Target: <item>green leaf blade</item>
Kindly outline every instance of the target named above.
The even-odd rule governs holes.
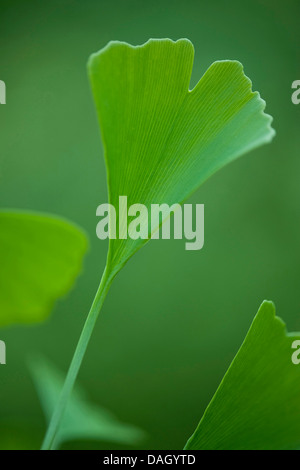
[[[300,333],[287,334],[283,321],[275,315],[275,308],[272,302],[265,301],[261,306],[241,347],[229,368],[213,398],[207,408],[196,430],[187,443],[185,449],[190,450],[202,449],[227,450],[275,450],[300,448],[300,366],[294,365],[291,359],[293,351],[292,346],[293,341],[300,339]]]
[[[149,208],[151,204],[165,203],[170,205],[183,202],[208,178],[220,168],[247,152],[273,139],[274,132],[271,126],[272,118],[264,113],[265,104],[258,93],[252,93],[250,80],[244,75],[242,65],[235,61],[215,62],[206,72],[193,90],[189,90],[194,54],[193,46],[186,38],[178,41],[152,39],[142,46],[135,47],[125,43],[112,42],[98,53],[92,55],[89,61],[88,68],[103,139],[108,177],[109,201],[118,210],[118,196],[127,195],[129,204],[140,203]],[[110,240],[108,262],[117,271],[146,241],[141,239],[133,240]]]
[[[82,267],[82,261],[88,246],[86,235],[77,226],[59,218],[32,213],[2,210],[0,214],[0,257],[1,261],[0,274],[0,325],[5,326],[13,324],[31,323],[40,322],[48,316],[56,299],[65,295],[72,286]]]
[[[54,446],[57,450],[64,442],[75,440],[97,440],[115,442],[120,444],[131,445],[139,443],[145,438],[145,432],[133,425],[121,422],[111,413],[107,410],[99,406],[89,402],[83,389],[78,384],[73,391],[69,401],[58,433],[56,437]],[[47,421],[49,421],[55,406],[59,398],[64,381],[64,375],[45,359],[39,358],[29,362],[29,369],[43,409]]]

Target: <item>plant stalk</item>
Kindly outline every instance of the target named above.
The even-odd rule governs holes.
[[[83,328],[69,368],[61,393],[55,408],[51,419],[42,445],[41,450],[48,450],[53,449],[54,442],[66,408],[69,399],[79,371],[83,359],[90,339],[96,322],[110,286],[114,276],[107,273],[107,268],[105,268],[97,291],[88,315]]]

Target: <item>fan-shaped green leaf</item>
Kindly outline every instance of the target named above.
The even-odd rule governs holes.
[[[196,430],[185,446],[187,450],[202,449],[244,450],[295,449],[300,447],[300,365],[295,365],[292,361],[292,355],[296,352],[292,348],[294,341],[300,341],[300,333],[287,334],[284,324],[281,319],[275,316],[275,309],[273,303],[265,301],[261,306],[241,347],[204,414]]]
[[[62,219],[32,213],[5,211],[0,211],[0,326],[16,323],[29,323],[41,321],[49,314],[55,300],[65,294],[71,287],[81,268],[82,260],[87,248],[87,240],[85,234],[77,227]]]
[[[193,63],[194,49],[190,41],[183,39],[176,42],[167,40],[149,40],[145,45],[136,47],[120,42],[111,42],[99,52],[91,56],[88,67],[93,92],[103,137],[108,178],[109,201],[117,210],[117,234],[119,216],[127,218],[126,212],[119,213],[119,196],[128,196],[128,206],[138,202],[149,208],[151,204],[165,204],[181,203],[202,183],[217,170],[246,152],[271,140],[274,134],[271,125],[271,117],[263,113],[265,105],[258,93],[251,92],[251,81],[244,75],[242,65],[235,61],[214,62],[200,80],[194,89],[190,91],[189,86]],[[108,259],[108,269],[118,271],[131,255],[147,241],[140,238],[136,239],[110,239]]]
[[[78,385],[73,392],[68,404],[58,433],[56,436],[54,448],[58,448],[63,443],[67,441],[81,439],[99,440],[119,443],[124,444],[135,444],[145,437],[145,433],[135,426],[118,421],[117,418],[105,409],[91,404],[87,400],[84,392]],[[43,359],[30,362],[30,369],[47,421],[51,418],[52,413],[61,391],[64,380],[64,375]]]

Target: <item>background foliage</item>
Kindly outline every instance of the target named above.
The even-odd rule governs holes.
[[[7,365],[0,368],[0,448],[38,447],[45,428],[44,418],[24,359],[31,353],[40,352],[62,370],[66,370],[104,266],[107,246],[95,238],[96,206],[107,201],[105,168],[96,117],[86,70],[87,57],[113,38],[140,45],[150,37],[190,38],[196,50],[192,87],[214,59],[238,59],[245,65],[245,74],[252,78],[254,90],[259,90],[267,103],[267,112],[273,116],[277,136],[272,145],[257,150],[222,170],[204,185],[188,202],[205,203],[206,242],[202,252],[184,251],[184,241],[152,241],[131,260],[116,280],[107,299],[80,374],[80,381],[95,404],[106,407],[124,421],[140,426],[149,435],[140,448],[182,448],[195,427],[247,332],[259,305],[264,298],[272,298],[289,331],[300,331],[299,273],[300,203],[299,108],[291,103],[291,82],[298,78],[299,2],[292,0],[284,2],[267,0],[237,1],[103,1],[0,1],[0,77],[7,85],[7,105],[0,107],[0,199],[2,207],[16,207],[56,213],[78,223],[91,235],[91,248],[83,273],[71,295],[57,305],[50,319],[40,326],[0,329],[0,338],[7,343]],[[114,443],[74,442],[64,446],[118,448]]]

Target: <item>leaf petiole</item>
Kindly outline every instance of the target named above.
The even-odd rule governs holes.
[[[88,315],[83,328],[76,348],[58,401],[55,408],[51,419],[42,445],[41,450],[51,450],[55,441],[55,438],[61,422],[70,396],[76,380],[83,359],[96,322],[105,299],[113,279],[116,273],[109,273],[106,267],[103,273],[100,284],[97,291]]]

